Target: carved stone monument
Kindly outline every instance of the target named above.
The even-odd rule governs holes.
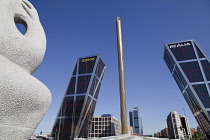
[[[43,59],[46,48],[46,39],[44,31],[41,24],[36,10],[31,3],[27,0],[0,0],[0,69],[0,140],[27,140],[32,134],[42,119],[49,107],[51,100],[51,96],[50,92],[46,86],[41,82],[31,75],[38,67]],[[23,35],[17,28],[15,23],[23,24],[26,28],[26,33]]]

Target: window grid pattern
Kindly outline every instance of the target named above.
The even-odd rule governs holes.
[[[174,55],[177,61],[181,61],[185,60],[196,59],[196,57],[193,47],[192,43],[188,42],[186,42],[186,44],[189,43],[192,45],[188,45],[184,47],[179,47],[171,48],[169,47],[171,51]]]
[[[95,137],[101,137],[116,136],[121,134],[121,127],[120,120],[119,122],[116,118],[112,117],[100,117],[94,116],[96,117],[93,117],[92,121],[92,125],[90,130],[89,131],[89,139],[91,139]]]
[[[73,137],[80,137],[87,138],[92,119],[94,112],[97,100],[96,96],[98,97],[99,92],[105,68],[105,65],[99,55],[94,56],[83,58],[78,58],[75,65],[70,81],[62,102],[54,125],[51,134],[55,139],[64,140],[69,140]]]
[[[209,87],[210,79],[210,64],[209,62],[197,44],[192,40],[191,41],[179,42],[180,43],[170,44],[166,44],[165,51],[164,52],[164,59],[168,59],[169,57],[165,57],[165,55],[169,54],[176,64],[177,65],[172,73],[174,78],[179,86],[181,91],[194,115],[199,124],[203,130],[208,136],[210,133],[210,117],[206,110],[206,108],[210,108]],[[184,78],[187,84],[187,85],[183,84],[183,80]],[[185,90],[185,86],[188,86],[187,90]],[[166,63],[170,60],[165,60]],[[166,54],[167,51],[170,53]],[[169,67],[170,72],[171,68]],[[168,64],[166,65],[169,66]]]
[[[174,67],[175,62],[174,61],[169,54],[168,50],[165,50],[165,52],[164,59],[166,63],[169,68],[170,72],[171,70],[171,73]]]

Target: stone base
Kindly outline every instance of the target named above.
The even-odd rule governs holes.
[[[31,134],[36,130],[34,129],[27,128],[15,126],[0,125],[0,131],[1,137],[0,135],[0,140],[27,140],[29,139]]]
[[[167,138],[162,138],[150,137],[138,136],[126,134],[122,135],[116,136],[104,137],[98,138],[94,138],[91,140],[170,140]],[[87,140],[84,138],[76,138],[73,140]]]

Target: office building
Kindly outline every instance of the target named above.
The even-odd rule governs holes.
[[[202,127],[198,126],[196,127],[198,132],[202,132],[201,128]]]
[[[168,132],[168,128],[165,128],[163,129],[159,132],[155,133],[155,135],[153,136],[163,138],[168,138],[169,137]]]
[[[192,138],[192,137],[189,124],[188,121],[188,120],[184,115],[180,115],[175,111],[171,111],[167,118],[167,121],[168,129],[166,128],[168,132],[168,136],[173,139],[176,138],[174,139],[181,138],[188,138],[188,139]],[[164,134],[166,131],[165,129]]]
[[[190,138],[188,139],[192,138],[192,137],[189,124],[188,120],[184,115],[180,115],[181,124],[182,124],[183,133],[185,138]]]
[[[132,126],[128,126],[127,128],[128,132],[128,134],[131,134],[129,135],[133,134],[133,127]]]
[[[190,128],[191,134],[191,135],[195,135],[193,134],[198,131],[197,130],[196,128]]]
[[[179,139],[184,138],[184,136],[181,122],[180,117],[176,111],[171,111],[167,117],[167,121],[166,119],[168,128],[168,134],[171,139]]]
[[[132,111],[129,112],[130,126],[134,127],[133,128],[133,133],[136,134],[134,133],[138,134],[136,133],[140,134],[144,134],[143,133],[142,118],[140,117],[138,107],[133,107]]]
[[[185,41],[165,44],[164,53],[164,59],[169,69],[182,93],[192,112],[203,132],[205,133],[207,138],[210,139],[209,135],[210,133],[210,99],[209,95],[210,89],[209,90],[210,78],[210,65],[209,60],[206,55],[201,49],[199,45],[194,41],[196,40],[189,40]]]
[[[66,91],[53,127],[51,134],[56,140],[71,140],[76,137],[83,138],[88,138],[89,127],[90,127],[95,108],[99,93],[100,88],[104,73],[105,69],[105,65],[99,55],[93,56],[78,58],[77,60]]]
[[[89,139],[96,137],[103,137],[112,136],[116,136],[121,134],[121,125],[119,121],[110,114],[104,114],[100,116],[94,116],[92,120],[92,124],[89,135]]]
[[[168,128],[163,128],[165,129],[162,129],[160,133],[161,133],[161,137],[166,138],[168,138],[169,137],[168,132]]]

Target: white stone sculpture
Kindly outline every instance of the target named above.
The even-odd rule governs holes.
[[[43,59],[46,48],[46,39],[44,31],[41,24],[36,10],[31,3],[27,0],[0,0],[0,140],[27,140],[32,134],[37,126],[40,122],[47,111],[51,101],[51,96],[50,92],[46,86],[41,82],[31,75],[38,67]],[[16,27],[15,23],[19,23],[23,24],[26,28],[26,33],[23,35]]]

